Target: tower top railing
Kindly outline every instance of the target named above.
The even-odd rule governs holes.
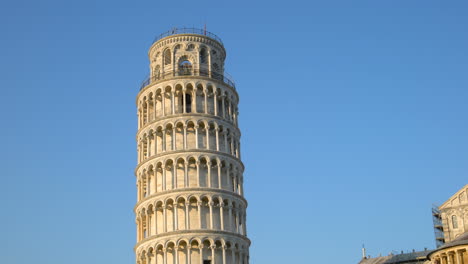
[[[218,42],[223,46],[225,46],[224,45],[221,39],[216,34],[209,32],[205,29],[193,28],[187,28],[185,27],[179,28],[176,27],[172,29],[159,35],[153,40],[153,44],[161,39],[172,35],[185,34],[193,34],[210,37]]]
[[[208,77],[222,82],[230,86],[235,90],[235,83],[233,79],[229,73],[223,72],[211,71],[207,69],[192,69],[182,68],[182,69],[167,71],[163,73],[159,73],[152,76],[148,76],[141,84],[140,89],[141,90],[145,87],[155,82],[176,77],[184,77],[197,76]]]

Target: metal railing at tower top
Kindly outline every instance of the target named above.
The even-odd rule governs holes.
[[[216,35],[210,32],[206,31],[206,29],[192,28],[188,28],[182,27],[184,28],[174,28],[168,31],[163,33],[156,37],[155,38],[153,42],[154,43],[163,38],[166,37],[173,35],[182,34],[193,34],[205,36],[209,37],[215,40],[221,44],[223,47],[224,45],[221,39]]]
[[[195,76],[208,77],[222,82],[230,86],[235,89],[235,83],[230,75],[226,72],[222,73],[208,70],[209,69],[198,69],[186,68],[182,68],[174,71],[173,70],[155,74],[146,78],[141,84],[140,90],[152,83],[162,80],[169,79],[176,77],[183,77],[188,76],[186,77]]]

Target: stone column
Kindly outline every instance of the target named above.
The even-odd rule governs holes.
[[[197,150],[199,148],[198,139],[198,128],[199,128],[198,124],[194,126],[195,134],[195,144],[197,146],[195,146]]]
[[[217,97],[218,95],[216,90],[215,89],[213,96],[214,100],[213,98],[214,102],[214,115],[217,116],[218,116],[218,104]]]
[[[173,189],[177,189],[178,185],[177,176],[178,166],[177,161],[174,161],[175,164],[173,164],[174,169],[173,172],[174,177],[173,178],[173,182],[174,184]]]
[[[148,157],[152,156],[151,155],[151,148],[152,150],[151,145],[151,135],[149,135],[147,139],[148,143]]]
[[[233,187],[233,191],[236,193],[238,193],[237,189],[238,187],[237,180],[237,176],[234,176],[233,178],[233,182],[234,186]]]
[[[157,169],[153,167],[153,174],[154,178],[152,182],[153,183],[153,187],[154,193],[157,193],[157,174],[156,176],[157,171],[156,171]]]
[[[140,220],[138,217],[136,221],[137,229],[136,235],[137,237],[137,241],[138,243],[141,239],[140,238]]]
[[[176,246],[174,246],[174,252],[175,264],[178,264],[178,259],[179,261],[178,256],[178,247]]]
[[[199,169],[200,165],[200,161],[196,161],[197,177],[198,188],[199,187],[201,187],[200,180],[201,182],[200,175],[200,167]]]
[[[202,214],[201,210],[202,202],[200,201],[197,202],[198,209],[199,225],[200,230],[202,227]]]
[[[162,166],[162,190],[165,191],[166,189],[166,166],[164,163]]]
[[[228,147],[228,143],[227,139],[228,135],[227,132],[224,132],[224,152],[228,153],[229,148]]]
[[[203,264],[203,251],[204,245],[202,244],[201,243],[199,247],[200,252],[199,256],[200,258],[200,264]]]
[[[211,251],[211,255],[212,263],[215,264],[216,264],[215,261],[215,252],[216,246],[212,245],[213,246],[210,246]]]
[[[197,106],[197,92],[195,87],[194,90],[192,94],[192,112],[194,113],[198,113]]]
[[[137,155],[138,163],[140,163],[142,161],[141,156],[142,151],[140,150],[142,150],[141,143],[139,143],[138,146],[137,151]]]
[[[152,185],[151,176],[149,172],[148,171],[147,176],[147,196],[151,195],[151,183]]]
[[[176,149],[176,127],[173,126],[172,131],[171,149],[173,151],[177,150]]]
[[[191,202],[186,201],[185,206],[185,229],[188,230],[190,229],[190,217],[189,212],[190,214],[190,207],[189,209],[190,203]]]
[[[156,132],[152,132],[154,133],[152,134],[154,139],[154,150],[153,152],[155,156],[157,153],[157,134]]]
[[[236,252],[234,247],[232,245],[231,249],[232,253],[231,257],[232,261],[232,264],[233,264],[237,263],[234,261],[236,261],[235,254]]]
[[[235,210],[235,231],[238,235],[240,233],[239,226],[239,210]]]
[[[189,187],[189,183],[188,168],[188,162],[184,161],[184,182],[185,180],[184,184],[185,188],[188,188]]]
[[[246,212],[244,209],[243,216],[243,235],[246,236],[247,236],[246,229],[247,231],[246,226]]]
[[[234,230],[233,227],[233,217],[232,210],[233,212],[233,207],[234,206],[230,205],[228,207],[228,227],[229,225],[228,231],[232,231]]]
[[[154,217],[153,215],[154,220],[152,224],[154,227],[153,226],[154,234],[155,235],[159,234],[158,233],[157,228],[157,209],[154,205],[153,208]]]
[[[185,125],[183,127],[183,147],[185,151],[187,148],[187,129]]]
[[[221,189],[222,189],[222,183],[221,168],[221,163],[218,159],[217,167],[218,171],[218,188]]]
[[[244,178],[240,177],[239,182],[239,187],[238,185],[239,191],[239,195],[242,195],[243,197],[243,179]]]
[[[213,229],[213,208],[214,204],[213,202],[209,202],[209,209],[210,221],[210,225],[209,229]]]
[[[191,264],[191,247],[192,249],[191,245],[187,245],[187,264]]]
[[[182,98],[183,104],[182,109],[183,107],[183,114],[187,113],[186,112],[186,88],[183,88],[182,92],[183,92]]]
[[[216,139],[215,137],[216,145],[216,151],[219,151],[219,129],[217,126],[215,129],[215,135]]]
[[[462,252],[456,251],[455,250],[456,259],[456,263],[459,264],[463,264],[462,255],[461,257]]]
[[[173,206],[174,218],[174,231],[177,231],[178,229],[178,204],[176,203],[175,202]]]
[[[167,264],[167,249],[165,248],[161,249],[163,250],[163,263],[166,264]]]
[[[163,211],[163,231],[164,233],[167,232],[167,205],[163,205],[162,207]]]
[[[161,93],[162,99],[162,115],[164,118],[166,109],[165,104],[165,91],[162,91],[162,95]]]
[[[224,230],[224,204],[222,201],[220,204],[220,229],[223,230]]]
[[[171,108],[173,116],[175,113],[175,91],[171,91],[171,105],[172,107]]]
[[[223,95],[221,96],[222,106],[222,118],[225,119],[226,117],[226,115],[225,111],[226,113],[225,109],[226,111],[225,104],[225,95]]]
[[[152,219],[151,215],[151,212],[147,212],[147,237],[150,237],[151,235],[151,229],[152,231],[151,224]]]
[[[208,103],[207,97],[208,97],[206,88],[204,91],[204,113],[207,114],[208,114],[208,105],[207,101]]]
[[[156,119],[157,115],[157,99],[155,94],[154,99],[154,110],[153,108],[154,112],[154,119]]]
[[[210,142],[209,129],[210,131],[209,126],[208,124],[205,128],[206,134],[206,149],[208,149],[209,151],[210,147],[209,145]]]
[[[212,185],[211,172],[211,163],[209,160],[206,164],[207,170],[208,186],[209,188],[213,187],[210,185]]]
[[[166,151],[166,128],[163,128],[162,131],[162,143],[161,147],[163,153],[164,152]]]
[[[222,257],[223,261],[222,259],[222,264],[227,264],[226,259],[226,247],[224,244],[222,247]]]

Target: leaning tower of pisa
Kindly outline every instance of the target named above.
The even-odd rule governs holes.
[[[246,212],[247,202],[243,195],[243,173],[244,167],[240,159],[240,133],[237,120],[239,99],[234,83],[224,70],[226,51],[220,38],[204,30],[183,28],[171,30],[157,37],[149,50],[150,76],[142,85],[136,101],[138,110],[138,131],[136,136],[138,147],[138,165],[135,171],[137,188],[137,203],[135,208],[137,231],[137,242],[135,249],[137,264],[249,264],[249,240],[246,236]]]

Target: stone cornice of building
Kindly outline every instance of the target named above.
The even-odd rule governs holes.
[[[468,204],[459,204],[461,205],[447,207],[440,210],[441,213],[446,213],[455,211],[459,211],[468,212]]]
[[[182,230],[166,232],[162,235],[154,235],[144,239],[139,242],[134,246],[134,250],[143,244],[150,241],[160,239],[164,239],[169,240],[173,237],[178,237],[179,239],[180,235],[181,235],[188,234],[186,235],[205,237],[208,235],[226,235],[238,238],[238,239],[243,240],[248,243],[249,247],[251,243],[251,241],[246,236],[238,234],[231,232],[219,230],[203,229],[193,229],[191,230]]]
[[[468,190],[468,184],[465,185],[465,186],[460,189],[447,200],[440,206],[439,205],[439,210],[442,210],[448,207],[451,207],[450,203],[454,198],[458,198],[461,192],[466,191]],[[465,201],[465,206],[466,204],[466,199]],[[467,195],[466,193],[465,195]]]
[[[161,154],[158,154],[154,155],[143,161],[138,164],[134,171],[135,176],[137,176],[138,169],[150,161],[164,157],[179,154],[184,154],[184,156],[188,156],[193,155],[191,156],[206,154],[213,154],[223,156],[227,158],[231,159],[237,162],[241,165],[242,170],[242,174],[246,168],[240,159],[230,154],[219,151],[203,149],[192,149],[190,150],[185,150],[167,151]]]
[[[183,34],[176,34],[165,37],[158,40],[152,44],[148,51],[148,56],[151,60],[153,50],[156,50],[165,46],[169,45],[173,43],[178,44],[180,44],[180,42],[196,42],[214,46],[223,52],[223,55],[222,60],[225,60],[226,56],[226,51],[223,45],[221,44],[216,40],[208,36],[201,35],[197,34],[185,33],[181,33]],[[180,38],[184,38],[185,37],[190,37],[197,38],[197,40],[180,40]],[[172,38],[176,38],[176,40],[170,43],[168,43]],[[172,50],[172,45],[171,48]]]
[[[226,87],[236,96],[237,102],[238,104],[239,100],[239,96],[235,88],[220,80],[205,76],[195,76],[192,75],[188,76],[180,76],[168,77],[161,80],[155,81],[149,84],[142,89],[141,89],[137,95],[136,103],[138,106],[138,100],[140,97],[140,95],[150,87],[166,82],[183,79],[198,79],[205,80],[218,83]]]
[[[242,135],[240,130],[235,124],[215,115],[200,113],[188,113],[185,114],[181,113],[183,114],[178,114],[170,115],[158,118],[155,120],[149,122],[140,128],[139,129],[136,136],[136,140],[138,141],[138,138],[142,132],[150,126],[156,124],[160,122],[170,120],[168,119],[180,118],[184,118],[185,116],[186,120],[187,120],[191,119],[195,117],[201,117],[211,119],[218,121],[222,121],[223,125],[228,125],[236,130],[236,132],[239,136],[240,139],[241,135]],[[174,120],[177,121],[179,120]]]
[[[244,207],[247,208],[248,204],[247,200],[242,196],[234,192],[223,189],[212,188],[202,187],[193,187],[189,188],[182,188],[163,191],[147,196],[136,204],[133,209],[135,214],[138,207],[142,204],[152,199],[168,196],[172,194],[182,195],[187,193],[200,196],[203,195],[210,194],[216,195],[222,193],[238,199],[244,203]]]

